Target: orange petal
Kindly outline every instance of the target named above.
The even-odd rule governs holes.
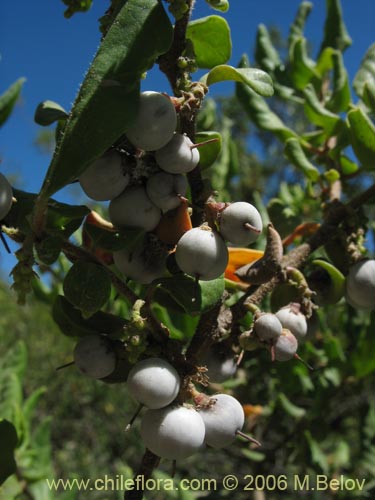
[[[188,201],[182,198],[180,206],[173,210],[166,212],[162,217],[158,225],[154,231],[158,238],[164,243],[172,245],[176,245],[183,234],[193,228],[188,210]]]
[[[241,282],[241,280],[234,274],[237,269],[246,265],[247,264],[252,263],[263,257],[264,253],[263,251],[245,248],[230,247],[228,248],[229,254],[229,259],[227,267],[225,271],[225,278],[237,282]],[[250,285],[246,284],[246,288]]]

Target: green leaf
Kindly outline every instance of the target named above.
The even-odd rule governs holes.
[[[199,281],[198,285],[193,278],[183,275],[176,275],[170,278],[164,278],[159,280],[158,289],[155,294],[155,300],[161,305],[168,306],[168,303],[165,303],[163,298],[165,295],[179,306],[179,310],[187,313],[191,315],[197,315],[207,311],[214,307],[220,299],[224,291],[225,286],[223,277],[209,281]]]
[[[139,101],[139,83],[143,73],[151,67],[158,56],[167,51],[172,41],[172,27],[161,3],[157,0],[128,0],[122,8],[111,26],[100,47],[81,87],[67,122],[60,142],[57,147],[46,177],[44,189],[46,195],[50,196],[67,184],[75,179],[95,160],[99,157],[116,141],[135,118]]]
[[[39,104],[36,109],[34,117],[34,121],[38,124],[42,126],[46,126],[50,125],[55,122],[61,120],[66,120],[68,117],[68,113],[64,109],[64,108],[57,103],[49,100],[46,100]]]
[[[325,270],[328,274],[330,281],[330,283],[323,295],[323,304],[335,304],[344,296],[345,292],[345,276],[331,263],[321,259],[316,259],[312,261],[312,264],[320,267]]]
[[[285,411],[287,413],[294,418],[299,419],[305,416],[306,414],[306,410],[293,404],[287,397],[284,393],[280,393],[278,397],[280,403],[282,407]]]
[[[351,142],[354,152],[361,163],[365,168],[374,169],[375,167],[375,126],[364,112],[358,107],[349,111],[347,116],[350,127],[350,136]]]
[[[222,138],[220,132],[210,131],[196,133],[195,138],[195,143],[199,144],[200,143],[205,142],[212,139],[217,139],[216,142],[209,143],[199,148],[200,158],[199,165],[202,170],[209,167],[215,162],[219,155],[222,147]]]
[[[230,59],[231,55],[232,46],[230,29],[228,23],[220,16],[213,15],[189,22],[186,33],[186,38],[190,40],[193,44],[196,64],[201,68],[214,68],[215,66],[224,64]]]
[[[361,62],[359,69],[353,80],[353,87],[357,95],[367,104],[368,104],[365,94],[365,87],[367,84],[370,89],[375,87],[375,43],[373,43],[368,49],[364,57]]]
[[[351,101],[351,95],[348,75],[343,60],[341,52],[335,51],[332,53],[333,67],[332,96],[326,105],[327,109],[336,113],[346,111],[348,108]]]
[[[312,85],[308,84],[302,91],[306,101],[304,106],[306,117],[313,123],[321,127],[325,130],[327,134],[331,134],[333,132],[340,121],[340,116],[333,113],[324,107],[322,103],[319,100]]]
[[[145,232],[142,228],[128,228],[112,232],[89,223],[84,223],[84,230],[92,241],[92,245],[101,249],[111,251],[117,251],[122,249],[131,250],[144,238]]]
[[[229,9],[229,4],[228,0],[206,0],[207,3],[215,10],[222,12],[227,12]]]
[[[301,37],[294,40],[294,42],[290,48],[290,77],[294,85],[297,89],[301,90],[317,75],[315,71],[315,63],[308,57],[306,45],[307,43],[305,38]]]
[[[372,314],[370,323],[360,338],[351,355],[351,359],[355,372],[356,377],[362,378],[369,375],[375,371],[375,345],[373,337],[373,333],[375,328],[375,315]]]
[[[65,10],[64,15],[65,18],[69,18],[73,16],[75,13],[80,12],[84,12],[88,11],[91,7],[92,3],[92,0],[63,0],[63,2],[68,8]]]
[[[261,97],[248,86],[243,83],[236,83],[236,95],[244,110],[252,121],[260,128],[272,132],[282,141],[284,141],[291,137],[296,137],[295,132],[288,128],[274,112],[269,107],[263,98]],[[246,56],[243,56],[240,63],[241,66],[248,66],[248,62]]]
[[[320,78],[321,78],[329,71],[333,68],[333,54],[337,52],[336,50],[330,47],[326,47],[321,53],[318,58],[315,69]]]
[[[16,430],[12,423],[7,420],[3,419],[0,422],[0,441],[1,445],[0,462],[0,485],[4,483],[4,481],[16,471],[17,465],[15,460],[14,453],[18,443],[18,439]]]
[[[220,65],[211,70],[208,74],[204,75],[201,79],[202,82],[209,86],[215,83],[225,81],[234,81],[243,83],[252,88],[256,93],[268,98],[273,95],[273,83],[271,77],[263,71],[255,68],[236,68],[226,65]]]
[[[305,154],[299,141],[295,138],[291,138],[286,141],[285,146],[284,152],[286,156],[291,162],[294,165],[306,175],[311,181],[315,182],[319,179],[320,175],[319,170],[310,162]]]
[[[55,300],[52,307],[52,318],[59,327],[63,334],[72,337],[80,337],[96,333],[105,333],[113,338],[121,336],[126,320],[120,317],[103,311],[99,311],[95,313],[89,318],[84,318],[79,310],[74,307],[64,296],[58,295]]]
[[[348,33],[343,20],[341,4],[340,0],[326,0],[327,12],[324,31],[324,37],[321,45],[320,52],[321,52],[327,47],[331,47],[342,52],[352,44],[352,40]]]
[[[68,237],[76,231],[81,225],[84,218],[91,211],[85,206],[76,206],[58,202],[52,199],[48,203],[47,219],[46,226],[50,232],[60,236]],[[7,216],[7,223],[14,227],[18,227],[22,232],[26,232],[30,231],[29,216],[31,214],[37,198],[36,194],[24,192],[13,188],[13,192],[18,202],[14,203],[11,210]]]
[[[12,348],[7,351],[6,356],[0,357],[0,371],[4,372],[8,370],[15,374],[19,379],[23,378],[26,370],[27,364],[27,350],[25,342],[20,339],[13,344]]]
[[[33,392],[32,392],[28,398],[24,401],[22,411],[27,422],[31,420],[34,414],[34,411],[37,405],[45,393],[46,393],[47,389],[46,387],[40,387]]]
[[[323,472],[327,473],[329,469],[327,458],[321,448],[317,441],[313,439],[310,431],[305,431],[305,436],[310,448],[311,458],[312,462],[317,465],[321,468]]]
[[[7,89],[0,97],[0,126],[3,125],[10,115],[16,102],[18,99],[23,85],[26,80],[25,78],[20,78]]]
[[[9,370],[1,371],[0,378],[0,414],[1,416],[10,420],[14,423],[17,429],[17,422],[15,422],[15,416],[22,403],[22,389],[20,380],[15,373]]]
[[[307,1],[303,1],[300,5],[297,12],[295,19],[290,28],[288,42],[289,48],[293,44],[295,40],[303,36],[303,32],[306,21],[312,9],[313,5],[312,3]]]
[[[349,176],[353,174],[358,171],[359,167],[357,163],[353,161],[343,154],[339,159],[341,167],[341,171],[344,176]]]
[[[81,261],[74,264],[69,270],[64,280],[63,285],[64,294],[67,300],[73,305],[81,310],[83,315],[87,317],[98,311],[106,303],[110,296],[111,288],[111,280],[107,271],[104,267],[94,263]]]
[[[261,23],[258,27],[256,40],[255,55],[255,59],[257,63],[260,67],[266,71],[272,72],[283,63],[278,52],[275,48],[273,44],[269,33],[266,26]]]
[[[375,114],[375,82],[366,82],[363,89],[363,100],[368,107],[369,107],[373,114]]]

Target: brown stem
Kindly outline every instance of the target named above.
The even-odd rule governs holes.
[[[354,198],[346,204],[333,204],[324,222],[310,239],[305,243],[297,247],[283,257],[281,265],[283,269],[290,266],[297,268],[301,267],[305,262],[311,253],[329,241],[336,233],[340,224],[351,211],[356,210],[371,200],[375,198],[375,184]],[[281,282],[283,276],[279,275],[273,278],[268,282],[260,286],[254,291],[251,288],[246,295],[232,307],[234,322],[244,315],[247,311],[247,304],[260,304],[265,297]]]

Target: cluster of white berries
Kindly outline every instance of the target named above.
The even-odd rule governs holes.
[[[236,202],[225,207],[218,215],[218,231],[206,225],[191,229],[184,234],[177,243],[176,252],[176,262],[182,271],[200,280],[211,280],[217,278],[224,273],[228,263],[229,256],[226,242],[240,246],[247,246],[255,241],[263,229],[262,219],[257,209],[248,202]]]
[[[141,425],[141,435],[145,446],[158,456],[169,459],[177,460],[185,458],[197,451],[205,444],[215,448],[221,448],[230,444],[241,431],[245,420],[244,412],[240,403],[230,395],[220,394],[210,397],[200,394],[195,397],[195,405],[181,404],[174,402],[179,392],[181,383],[179,375],[172,365],[160,358],[148,358],[135,364],[128,376],[127,385],[129,392],[139,403],[147,408],[142,418]]]
[[[273,359],[280,361],[287,361],[295,357],[298,349],[298,343],[304,340],[307,334],[308,326],[305,315],[300,312],[300,305],[297,303],[292,303],[278,310],[275,314],[269,313],[256,313],[252,330],[241,335],[240,342],[244,350],[251,350],[255,347],[254,340],[264,345],[270,349]]]
[[[150,91],[141,93],[138,113],[134,122],[125,132],[128,139],[138,150],[153,154],[157,170],[153,170],[142,183],[132,181],[131,168],[134,164],[133,160],[115,150],[110,151],[87,168],[78,179],[87,196],[97,201],[109,200],[109,218],[117,228],[132,227],[142,228],[147,232],[153,231],[159,224],[162,214],[179,206],[188,189],[188,184],[185,174],[193,170],[199,164],[200,156],[197,148],[187,136],[176,132],[177,122],[177,113],[174,105],[169,97],[157,92]],[[189,230],[179,239],[176,250],[176,262],[182,271],[200,280],[211,280],[220,276],[227,266],[228,256],[226,241],[234,245],[246,246],[254,241],[262,230],[262,221],[258,210],[251,204],[244,202],[237,202],[225,207],[219,215],[216,227],[203,226]],[[141,245],[131,251],[121,250],[114,253],[114,261],[119,270],[126,276],[141,283],[149,283],[164,272],[164,265],[148,265],[144,257],[145,250]]]

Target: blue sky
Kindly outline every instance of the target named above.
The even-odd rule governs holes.
[[[40,127],[33,122],[34,111],[39,102],[48,99],[56,101],[69,111],[79,86],[100,42],[100,35],[97,21],[103,14],[110,3],[104,0],[94,0],[92,9],[87,13],[77,14],[70,19],[63,18],[65,7],[61,0],[25,0],[20,2],[1,2],[0,9],[1,28],[0,33],[0,72],[1,78],[0,95],[13,81],[22,76],[27,79],[19,102],[13,114],[0,132],[0,170],[7,176],[17,174],[16,187],[35,192],[39,189],[50,160],[48,156],[40,153],[34,145],[34,141]],[[287,36],[289,24],[293,19],[300,0],[265,0],[261,2],[253,0],[231,0],[229,13],[223,14],[231,27],[233,48],[231,62],[235,66],[243,52],[249,52],[253,48],[257,26],[261,23],[278,26],[283,34]],[[374,40],[375,0],[342,0],[344,19],[354,44],[345,52],[345,62],[350,75],[354,76],[364,52]],[[325,0],[316,0],[306,27],[306,36],[311,40],[316,53],[320,45],[325,15]],[[154,70],[150,72],[144,84],[144,88],[168,92],[169,88],[165,79]],[[211,10],[204,0],[197,0],[193,19],[217,13]],[[0,249],[0,265],[7,274],[14,263],[14,258],[4,257],[4,251]],[[219,85],[212,86],[211,95],[226,93],[232,90],[232,85]]]

